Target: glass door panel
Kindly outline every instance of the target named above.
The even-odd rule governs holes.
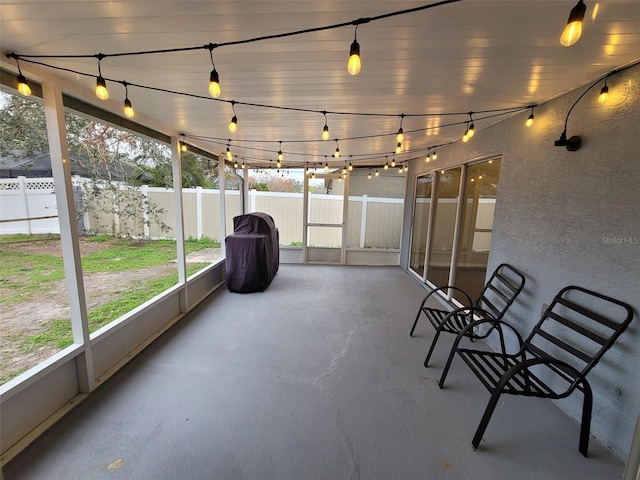
[[[484,287],[485,277],[491,241],[498,182],[500,174],[501,160],[496,159],[469,166],[467,170],[461,229],[459,240],[459,250],[456,267],[456,286],[463,289],[473,298],[477,298]],[[454,298],[461,301],[455,293]]]
[[[448,285],[453,251],[456,220],[456,215],[459,199],[461,167],[440,172],[437,176],[436,196],[435,200],[436,204],[435,216],[433,220],[433,231],[428,263],[427,279],[432,283],[438,286]]]
[[[411,247],[411,253],[409,265],[412,270],[422,278],[424,272],[426,253],[426,247],[429,219],[429,213],[431,202],[433,174],[430,174],[418,177],[416,185],[416,195],[413,212]]]

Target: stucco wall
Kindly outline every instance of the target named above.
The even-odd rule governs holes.
[[[524,124],[529,111],[490,127],[478,129],[476,136],[466,144],[459,142],[438,151],[438,162],[430,168],[441,168],[499,155],[503,158],[488,273],[501,262],[511,263],[526,274],[527,282],[523,295],[513,306],[508,319],[519,325],[522,332],[528,333],[539,318],[543,304],[548,304],[561,287],[571,284],[581,285],[627,302],[634,308],[636,317],[630,328],[590,375],[594,396],[592,434],[626,460],[640,403],[640,271],[640,65],[608,78],[610,96],[606,104],[597,103],[600,85],[593,88],[575,107],[569,119],[567,134],[583,136],[583,146],[576,153],[553,145],[562,131],[567,112],[586,87],[582,87],[535,109],[535,124],[528,129]],[[579,422],[583,396],[578,392],[558,405]],[[406,268],[410,231],[411,201],[407,201],[404,224],[402,265]],[[424,161],[411,164],[407,198],[412,199],[416,175],[428,171]],[[522,400],[522,407],[527,409],[526,400]]]

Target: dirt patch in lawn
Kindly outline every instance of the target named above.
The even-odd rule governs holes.
[[[32,298],[22,302],[4,305],[0,322],[0,385],[10,377],[22,372],[44,360],[60,349],[53,345],[26,347],[24,339],[45,332],[48,322],[69,317],[69,308],[66,281],[60,280],[46,285]],[[91,310],[118,298],[135,285],[150,279],[166,276],[176,271],[175,261],[160,265],[131,271],[87,274],[83,276],[87,308]],[[62,257],[61,243],[58,238],[25,242],[5,243],[0,244],[0,249],[16,251],[32,254],[49,254]],[[187,263],[212,263],[222,257],[220,249],[208,248],[187,255]],[[92,242],[81,238],[79,244],[82,257],[111,247],[110,242]]]

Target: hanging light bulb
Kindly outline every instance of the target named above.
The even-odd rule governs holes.
[[[343,173],[343,178],[346,179],[347,177],[347,173],[345,173],[347,172]]]
[[[336,139],[336,149],[333,155],[335,158],[339,158],[340,156],[339,146],[338,143],[338,139]]]
[[[398,173],[401,174],[403,173],[403,169],[402,166],[399,166],[398,169]]]
[[[210,56],[213,69],[210,74],[209,93],[213,98],[217,98],[221,96],[221,91],[219,81],[219,75],[216,69],[215,64],[213,60],[213,50],[216,46],[212,44],[208,44],[208,48],[210,52]]]
[[[30,96],[32,92],[30,86],[29,86],[25,77],[22,73],[20,67],[19,62],[17,56],[14,56],[18,69],[18,75],[17,79],[18,83],[18,91],[24,96]]]
[[[342,172],[344,176],[347,172],[347,164],[345,160],[344,166]]]
[[[96,88],[95,92],[97,97],[102,100],[107,100],[109,97],[108,91],[106,87],[106,82],[101,73],[101,61],[104,56],[103,54],[98,54],[97,59],[98,57],[98,76],[96,79]]]
[[[388,161],[387,161],[384,166],[384,169],[387,170],[388,170],[389,166]]]
[[[231,152],[230,149],[230,143],[228,143],[226,151],[226,155],[228,160],[231,161],[233,157]]]
[[[375,175],[377,178],[379,176],[379,172],[376,168]]]
[[[606,83],[607,80],[605,78],[605,84],[602,88],[600,92],[600,94],[598,98],[599,103],[605,103],[607,99],[608,95],[608,87]]]
[[[232,133],[236,132],[237,128],[237,118],[235,108],[235,101],[232,100],[231,103],[232,109],[234,114],[228,127],[230,132]]]
[[[328,162],[326,160],[325,163],[324,168],[325,172],[329,170]]]
[[[124,104],[124,112],[125,116],[129,118],[133,118],[135,114],[135,112],[129,99],[125,97]]]
[[[579,0],[577,4],[572,9],[566,26],[561,36],[560,41],[563,46],[568,47],[573,45],[580,39],[582,31],[582,24],[586,10],[586,6],[582,0]]]
[[[479,180],[482,180],[483,176],[481,172],[480,175],[478,177]]]
[[[469,139],[472,138],[475,134],[475,129],[472,116],[472,112],[469,113],[470,119],[470,124],[468,128],[468,132],[467,134]]]
[[[437,160],[437,153],[435,149],[432,154],[432,160],[435,160],[433,161]]]
[[[234,168],[237,168],[235,169],[239,168],[238,159],[237,161],[237,157],[236,155],[236,159],[234,163]]]
[[[322,139],[326,141],[327,140],[329,139],[329,129],[327,123],[326,112],[324,111],[322,112],[325,118],[325,124],[323,128],[322,137]]]
[[[533,125],[534,121],[534,115],[533,111],[534,107],[532,107],[531,112],[525,124],[527,127],[531,127]]]
[[[244,160],[241,167],[242,169],[246,169],[246,164],[245,166]]]
[[[369,169],[368,178],[369,179],[371,179],[372,178],[371,169]]]
[[[98,76],[96,82],[96,95],[99,99],[103,100],[107,100],[109,97],[108,91],[106,87],[106,83],[105,79],[101,76]]]
[[[272,170],[272,164],[271,159],[269,162],[268,171],[271,172]]]
[[[182,152],[186,152],[187,150],[187,145],[182,141],[180,141],[180,149]]]
[[[428,163],[431,161],[431,155],[430,151],[429,151],[425,158],[425,162]]]
[[[134,110],[130,101],[128,97],[128,84],[127,82],[123,82],[125,89],[124,111],[125,116],[129,118],[133,118],[135,114]]]
[[[353,172],[353,166],[351,162],[349,162],[348,170],[351,172],[352,170]]]
[[[462,138],[462,141],[466,143],[469,139],[469,134],[468,121],[467,123],[467,127]]]
[[[400,142],[398,142],[396,147],[395,152],[397,154],[401,153],[402,149],[402,146]]]
[[[279,141],[280,146],[277,155],[278,155],[277,157],[278,163],[282,162],[283,158],[283,153],[281,147],[282,141]]]
[[[408,170],[408,164],[405,164],[404,169],[405,172],[409,171]]]
[[[396,165],[395,154],[393,158],[392,157],[391,167],[395,167]]]
[[[401,118],[400,125],[399,129],[397,133],[397,137],[396,138],[398,143],[400,143],[403,141],[404,137],[402,125],[404,114],[401,114],[400,116]]]
[[[354,36],[354,40],[350,48],[350,55],[348,63],[348,72],[352,75],[356,75],[360,72],[361,68],[360,50],[360,46],[356,39],[357,29],[358,25],[356,25]]]
[[[279,168],[281,168],[282,165],[281,160],[278,159],[276,163],[276,167]]]

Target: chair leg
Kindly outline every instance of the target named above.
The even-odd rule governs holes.
[[[592,392],[589,384],[585,380],[584,385],[584,394],[583,409],[580,434],[579,449],[580,453],[586,458],[588,454],[588,449],[592,408]]]
[[[441,332],[441,328],[438,328],[433,339],[428,353],[424,362],[424,368],[428,367],[428,364],[438,339]]]
[[[420,315],[422,312],[422,304],[421,306],[418,310],[416,317],[410,332],[410,336],[413,336],[414,331],[418,322]],[[424,302],[423,303],[424,305]]]
[[[454,344],[454,345],[451,350],[448,358],[442,373],[438,384],[440,389],[442,389],[444,385],[445,380],[452,362],[454,355],[456,351],[457,344]]]
[[[496,389],[492,394],[491,398],[486,408],[480,423],[473,438],[472,443],[474,450],[478,448],[490,420],[497,404],[501,394],[501,390]]]

